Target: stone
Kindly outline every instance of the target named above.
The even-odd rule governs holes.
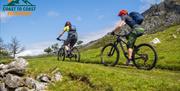
[[[47,83],[38,82],[38,80],[35,84],[35,91],[42,91],[46,89],[48,85]]]
[[[16,88],[24,85],[24,82],[22,78],[15,75],[9,74],[9,73],[4,77],[4,81],[6,85],[7,86],[9,87],[7,88]]]
[[[37,81],[32,78],[28,77],[27,77],[25,78],[24,79],[24,85],[29,88],[35,88],[35,84]]]
[[[3,76],[7,73],[15,74],[19,76],[20,76],[24,75],[25,71],[25,69],[13,68],[9,69],[5,69],[0,71],[0,76]]]
[[[7,65],[1,64],[0,67],[0,76],[3,76],[7,73],[15,74],[20,76],[24,75],[26,66],[28,65],[28,63],[25,59],[21,58],[20,58],[16,59],[16,60],[12,62]]]
[[[14,90],[16,91],[30,91],[30,89],[26,87],[19,87]]]
[[[35,91],[41,91],[47,88],[48,83],[41,82],[37,82],[39,81],[33,79],[33,78],[26,77],[25,79],[24,77],[24,85],[27,87],[31,89],[35,89]]]
[[[0,64],[0,70],[8,68],[8,65]]]
[[[25,59],[21,58],[16,58],[18,59],[14,59],[16,60],[14,61],[9,64],[9,68],[13,68],[24,69],[27,67],[28,63]]]
[[[53,81],[58,82],[56,81],[61,81],[62,80],[62,76],[60,72],[56,72],[58,73],[55,73],[53,77]]]
[[[5,83],[0,83],[0,91],[7,91],[7,88],[5,87]]]
[[[37,80],[40,80],[38,81],[49,83],[51,81],[51,77],[50,77],[46,74],[41,74],[37,76]]]
[[[158,38],[154,38],[150,43],[155,44],[161,43],[159,39]]]

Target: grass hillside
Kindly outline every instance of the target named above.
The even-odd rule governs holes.
[[[142,36],[137,39],[136,44],[137,45],[141,43],[150,43],[154,38],[158,38],[161,42],[161,43],[153,45],[155,48],[158,54],[158,62],[156,68],[166,69],[173,70],[180,70],[180,25],[176,25],[178,26],[174,26],[167,29],[162,32],[159,32],[155,34],[151,34]],[[98,41],[93,45],[85,49],[83,49],[82,54],[82,61],[80,62],[93,63],[100,63],[100,56],[99,58],[100,52],[101,50],[104,45],[110,42],[114,41],[115,38],[113,36],[109,35],[104,37]],[[119,63],[122,64],[125,62],[125,59],[123,55],[121,55],[120,58]],[[173,36],[173,35],[177,37],[175,39]],[[122,54],[122,52],[119,53]]]
[[[141,70],[131,67],[115,66],[117,67],[106,67],[102,65],[98,64],[89,64],[66,61],[57,61],[55,57],[45,57],[43,58],[39,58],[29,59],[30,64],[29,65],[28,74],[31,74],[31,76],[36,76],[41,73],[50,73],[52,69],[56,68],[57,67],[62,73],[63,77],[63,81],[58,82],[49,86],[49,91],[129,91],[133,90],[142,91],[179,91],[180,89],[180,72],[178,71],[172,71],[155,69],[150,71]]]
[[[27,75],[34,77],[41,73],[46,73],[51,74],[52,69],[58,68],[63,76],[63,81],[58,82],[49,86],[48,90],[51,91],[180,91],[180,55],[180,25],[174,26],[162,32],[156,33],[157,34],[145,35],[138,39],[136,44],[143,43],[147,43],[156,37],[160,39],[161,43],[154,45],[158,53],[159,59],[156,68],[150,71],[143,70],[139,70],[134,67],[128,67],[120,65],[113,67],[106,67],[100,64],[100,56],[99,58],[101,48],[100,45],[102,46],[101,42],[106,43],[103,41],[99,41],[99,45],[95,45],[91,48],[81,51],[81,62],[73,62],[68,60],[62,61],[57,61],[56,57],[50,57],[28,58],[29,64]],[[119,64],[125,63],[125,60],[121,55]],[[172,36],[173,34],[178,38],[175,38]]]

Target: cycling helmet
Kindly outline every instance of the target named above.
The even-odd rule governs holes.
[[[69,21],[68,20],[65,24],[65,26],[71,26],[71,22]]]
[[[127,15],[128,13],[128,11],[126,10],[120,10],[119,14],[118,15],[118,16]]]

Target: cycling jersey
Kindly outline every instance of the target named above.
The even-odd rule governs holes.
[[[64,26],[64,31],[67,32],[69,32],[70,28],[71,27],[67,26],[65,28]]]
[[[66,45],[70,44],[71,47],[75,46],[74,45],[77,41],[78,36],[76,30],[75,26],[71,26],[71,30],[69,26],[65,26],[67,27],[64,27],[64,31],[69,33],[68,34],[68,35],[66,40],[64,44]]]
[[[135,42],[137,38],[137,37],[141,36],[144,32],[144,28],[143,28],[138,24],[134,21],[136,20],[134,20],[128,15],[123,15],[125,16],[121,16],[121,19],[126,22],[126,24],[130,26],[132,30],[129,34],[127,38],[128,40],[127,46],[128,48],[132,48],[133,47]]]
[[[128,15],[125,15],[121,16],[121,19],[126,22],[126,24],[130,26],[132,29],[136,24],[136,22]]]

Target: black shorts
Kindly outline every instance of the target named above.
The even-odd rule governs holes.
[[[70,44],[70,47],[73,47],[77,41],[77,33],[75,32],[70,32],[69,31],[68,36],[65,42],[64,41],[64,45],[66,45]]]

